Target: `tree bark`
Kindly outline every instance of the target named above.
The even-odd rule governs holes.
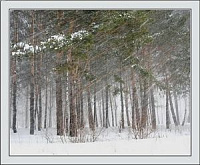
[[[168,90],[169,94],[169,98],[171,110],[172,116],[175,126],[178,126],[177,119],[176,121],[176,116],[174,110],[172,99],[170,90],[169,92]]]
[[[141,128],[146,128],[147,124],[147,115],[148,103],[147,88],[148,90],[147,85],[147,81],[145,77],[144,79],[144,83],[143,86],[144,84],[143,93],[142,105],[142,109],[141,124]]]
[[[170,122],[169,111],[169,95],[167,94],[169,94],[167,89],[166,91],[166,129],[169,129]]]
[[[111,109],[112,121],[112,127],[116,126],[114,124],[114,114],[113,110],[112,99],[111,92],[109,92],[110,94],[110,105]]]
[[[179,110],[178,105],[178,100],[176,91],[173,91],[174,95],[175,106],[176,110],[176,114],[177,124],[180,125],[179,112],[178,108]]]
[[[127,85],[128,82],[126,80],[126,85],[125,98],[125,107],[126,111],[127,123],[128,128],[130,126],[130,122],[128,108],[128,86],[127,88],[128,83]]]
[[[47,76],[46,74],[45,82],[46,86],[45,93],[45,108],[44,121],[44,129],[46,129],[47,125],[47,112],[48,98],[48,83]],[[46,63],[46,65],[47,65],[47,64]],[[47,69],[47,66],[46,67]]]
[[[93,117],[92,109],[90,95],[90,89],[88,88],[87,92],[88,106],[88,116],[89,126],[92,131],[96,130],[95,129]]]
[[[31,63],[31,71],[30,69],[31,75],[30,90],[30,134],[33,135],[34,133],[34,122],[35,124],[34,115],[34,92],[35,88],[34,90],[35,86],[34,88],[35,82],[34,83],[35,65],[35,57],[34,52],[35,54],[34,50],[33,53],[30,59]],[[35,19],[34,10],[32,13],[32,36],[33,34],[32,39],[32,44],[35,49],[34,45],[35,47],[34,34],[35,33],[34,30]]]
[[[109,119],[108,112],[108,86],[106,82],[106,90],[105,88],[106,92],[105,90],[106,96],[106,110],[105,108],[106,112],[106,128],[108,128],[108,121],[109,123],[108,119],[109,121],[108,117]]]
[[[94,89],[94,122],[96,126],[97,128],[98,126],[97,116],[97,112],[96,99],[96,84],[95,82]]]
[[[150,91],[151,98],[150,96],[151,100],[151,106],[152,114],[151,115],[152,129],[156,129],[156,117],[155,106],[154,93],[152,88]]]
[[[121,124],[120,124],[122,129],[126,128],[124,126],[124,108],[123,97],[123,93],[122,82],[120,82],[120,90],[121,104]]]
[[[13,75],[12,82],[12,103],[13,111],[12,116],[13,114],[12,118],[13,116],[12,123],[12,128],[14,133],[17,133],[16,123],[17,121],[16,122],[17,118],[16,120],[17,116],[17,110],[16,99],[17,95],[16,97],[17,89],[17,72],[16,67],[17,63],[16,56],[13,56],[12,59],[12,77]],[[18,14],[16,14],[16,17],[14,21],[15,27],[15,42],[17,45],[18,41],[18,24],[17,20],[18,18]]]

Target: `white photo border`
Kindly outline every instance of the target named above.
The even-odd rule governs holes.
[[[169,163],[178,164],[190,164],[199,162],[199,1],[1,1],[1,164],[68,164],[76,163],[79,164],[93,164],[97,163],[116,164],[142,164],[140,163],[157,164]],[[119,9],[123,10],[136,9],[155,9],[159,10],[170,9],[191,9],[191,18],[192,22],[191,37],[191,55],[192,59],[191,64],[191,73],[192,115],[192,156],[135,156],[130,157],[120,156],[100,156],[79,156],[75,157],[71,156],[62,157],[52,156],[51,157],[47,156],[25,156],[15,157],[9,156],[9,145],[10,141],[9,136],[8,112],[9,84],[9,28],[9,10],[11,9],[27,10],[34,9],[58,10],[89,9],[103,10],[110,9],[116,10]]]

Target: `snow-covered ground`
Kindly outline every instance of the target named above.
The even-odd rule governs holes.
[[[190,155],[190,136],[189,125],[173,129],[166,131],[162,126],[154,133],[152,133],[148,139],[134,139],[132,132],[128,128],[119,133],[119,128],[99,129],[95,134],[91,134],[86,136],[86,133],[82,133],[82,136],[76,139],[72,139],[68,137],[64,137],[56,136],[56,129],[50,129],[46,131],[36,132],[35,135],[29,135],[29,129],[19,129],[18,133],[14,134],[11,130],[10,149],[10,154],[13,155]],[[78,139],[79,143],[73,143]],[[94,140],[95,138],[95,142],[91,142]],[[80,142],[81,140],[85,142]]]

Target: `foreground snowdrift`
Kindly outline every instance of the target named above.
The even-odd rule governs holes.
[[[60,136],[53,136],[53,133],[41,132],[34,135],[28,135],[28,130],[21,130],[16,134],[11,133],[11,137],[10,154],[13,155],[190,155],[190,137],[189,133],[183,132],[177,132],[171,131],[167,132],[165,131],[154,134],[151,138],[145,139],[133,139],[129,131],[125,131],[121,133],[118,133],[117,130],[111,133],[110,134],[110,130],[106,130],[102,131],[95,142],[79,143],[73,143],[68,139],[63,140]]]

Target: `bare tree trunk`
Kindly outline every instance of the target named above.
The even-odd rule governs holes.
[[[49,101],[50,99],[49,103],[50,105],[49,108],[49,128],[53,127],[52,126],[52,111],[53,97],[53,85],[51,85],[50,88]]]
[[[108,128],[108,121],[109,123],[108,119],[109,121],[108,117],[109,119],[108,112],[108,86],[106,81],[106,90],[105,88],[106,92],[105,90],[106,96],[106,128]]]
[[[62,91],[62,81],[61,74],[58,69],[58,71],[56,73],[56,108],[57,124],[57,135],[62,135],[64,134],[63,119],[63,111],[62,106],[63,108]],[[61,24],[61,20],[63,17],[63,11],[59,10],[58,12],[57,10],[57,19],[59,20],[57,28],[57,29],[60,33]],[[61,65],[62,53],[63,52],[58,52],[56,55],[56,65],[59,66]]]
[[[80,126],[82,130],[84,127],[84,114],[83,107],[84,109],[83,104],[83,94],[81,90],[80,95],[80,105],[81,103],[80,108],[80,114],[81,112],[80,116],[81,120],[80,119],[80,123],[81,121]],[[81,87],[80,87],[81,89],[83,88]]]
[[[142,111],[141,122],[141,126],[142,128],[146,128],[147,124],[147,114],[148,104],[147,89],[148,89],[147,86],[147,81],[145,77],[144,80],[144,85],[143,92],[142,107]]]
[[[35,123],[34,116],[34,89],[35,91],[34,87],[35,83],[34,82],[34,76],[35,72],[34,74],[35,66],[35,57],[34,52],[35,54],[34,50],[30,60],[31,62],[31,76],[30,91],[30,134],[33,135],[34,133],[34,121]],[[35,46],[34,35],[35,32],[34,31],[35,18],[34,11],[32,13],[32,35],[33,35],[32,39],[32,43],[33,47]]]
[[[46,130],[47,124],[47,111],[48,97],[48,85],[47,74],[45,80],[46,81],[45,84],[46,84],[45,95],[45,109],[44,122],[44,127]],[[47,66],[46,65],[46,67],[47,67]]]
[[[101,102],[98,102],[98,109],[99,113],[100,123],[101,127],[103,127],[102,115],[101,106]]]
[[[94,122],[96,125],[97,128],[98,126],[97,116],[97,112],[96,99],[96,84],[95,82],[94,89]]]
[[[68,123],[69,119],[68,111],[67,96],[67,82],[66,84],[67,80],[67,77],[65,81],[64,92],[64,104],[65,102],[64,107],[64,125],[65,133],[67,134],[69,130],[69,127],[68,129],[69,125]]]
[[[168,90],[167,88],[166,93],[166,129],[169,129],[170,122],[169,111],[169,97],[168,93],[169,95]]]
[[[105,115],[104,102],[104,93],[102,89],[102,105],[103,119],[103,127],[107,126],[105,124]]]
[[[114,99],[115,113],[115,126],[117,127],[118,126],[117,113],[117,107],[116,98],[112,98]]]
[[[178,106],[178,100],[177,95],[175,90],[173,91],[174,95],[174,98],[176,111],[177,124],[180,125],[179,113]]]
[[[171,93],[172,92],[168,91],[169,93],[169,98],[171,110],[172,116],[175,126],[179,126],[178,125],[175,114],[172,100]]]
[[[42,125],[42,103],[41,88],[41,81],[39,80],[38,90],[39,100],[39,106],[38,121],[38,131],[41,131]],[[40,56],[40,65],[38,66],[39,78],[41,79],[42,78],[41,74],[42,60],[42,53]]]
[[[12,116],[13,114],[12,118],[13,116],[12,123],[12,128],[14,133],[17,133],[16,123],[17,121],[16,122],[17,118],[16,120],[17,116],[17,110],[16,99],[17,95],[16,97],[17,91],[17,72],[16,67],[17,63],[16,56],[13,56],[12,59],[12,77],[13,75],[12,82],[12,103],[13,111]],[[18,41],[18,24],[17,20],[18,18],[18,14],[16,14],[15,23],[14,21],[15,27],[15,42],[17,45]]]
[[[120,89],[121,103],[121,128],[124,129],[125,128],[124,125],[124,106],[123,99],[123,95],[122,82],[120,82]]]
[[[29,87],[27,86],[26,100],[26,104],[25,108],[26,106],[25,111],[25,128],[28,128],[28,97],[29,91]]]
[[[81,90],[80,87],[80,83],[78,83],[77,85],[77,89],[76,92],[77,90],[76,100],[76,104],[77,118],[77,127],[79,130],[80,126],[80,97],[79,90]]]
[[[37,125],[36,121],[37,123],[38,108],[38,89],[37,78],[35,78],[35,88],[36,86],[35,91],[35,109],[34,114],[35,112],[34,116],[35,120],[35,131],[36,129],[36,123]],[[36,77],[36,76],[35,75],[35,77]]]
[[[72,137],[76,137],[77,135],[77,124],[76,117],[75,102],[74,87],[74,83],[72,79],[72,76],[69,76],[69,83],[70,81],[69,89],[69,93],[70,109],[70,127],[69,132],[70,130],[70,136]]]
[[[125,106],[126,112],[127,122],[127,126],[130,127],[130,122],[128,108],[128,89],[127,84],[128,86],[127,82],[128,83],[126,79],[125,89],[126,87],[125,96]]]
[[[187,105],[186,98],[184,99],[185,103],[185,108],[184,117],[182,122],[182,126],[184,126],[186,118],[187,110]]]
[[[110,94],[110,105],[111,109],[112,121],[112,127],[114,127],[114,114],[113,110],[112,99],[111,92],[109,92]]]
[[[150,96],[151,100],[151,108],[152,112],[151,117],[152,129],[156,129],[156,118],[155,105],[154,96],[153,89],[151,89],[150,92],[151,98]]]
[[[93,117],[92,109],[90,95],[90,89],[88,88],[87,92],[88,106],[88,116],[89,126],[92,131],[96,130],[95,129]]]

